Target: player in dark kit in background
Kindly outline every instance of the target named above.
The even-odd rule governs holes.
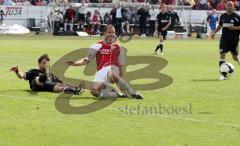
[[[24,73],[20,71],[19,72],[18,66],[14,66],[10,68],[10,72],[11,71],[15,72],[17,77],[21,79],[24,79],[29,81],[29,83],[31,90],[36,91],[40,91],[59,92],[63,92],[69,94],[74,94],[76,95],[80,93],[82,88],[82,86],[80,87],[74,87],[66,83],[64,83],[51,73],[48,73],[47,70],[48,70],[47,67],[49,64],[50,59],[49,58],[47,54],[45,54],[41,56],[40,57],[38,60],[39,69],[32,69]]]
[[[232,55],[233,60],[237,61],[239,65],[240,63],[240,62],[238,54],[238,45],[239,39],[240,21],[240,16],[236,13],[234,11],[234,6],[233,2],[229,1],[228,1],[226,5],[226,10],[227,12],[221,15],[220,18],[219,24],[215,31],[214,31],[212,35],[215,35],[222,27],[222,35],[220,41],[220,57],[219,66],[220,66],[225,62],[226,54],[230,51]],[[219,80],[224,80],[226,79],[226,75],[222,75],[221,73]]]
[[[168,28],[171,24],[171,18],[170,14],[166,11],[166,5],[164,4],[163,3],[160,7],[161,10],[159,14],[157,16],[156,27],[155,31],[156,29],[158,32],[159,37],[160,41],[160,42],[157,46],[154,53],[159,54],[157,51],[160,49],[161,55],[163,55],[163,43],[165,39],[166,41],[167,31]]]

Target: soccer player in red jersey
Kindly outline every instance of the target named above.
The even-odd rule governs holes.
[[[116,40],[115,29],[113,25],[107,25],[104,30],[104,40],[98,42],[90,47],[89,50],[87,57],[84,58],[77,61],[67,61],[66,63],[69,65],[76,66],[80,66],[88,64],[89,62],[95,58],[96,58],[97,70],[95,77],[91,85],[91,94],[96,97],[107,98],[126,97],[126,96],[138,99],[143,99],[143,96],[139,93],[133,90],[125,80],[123,80],[122,75],[122,66],[124,66],[124,55],[123,48],[120,47],[116,42]],[[116,83],[118,87],[124,94],[119,93],[111,87],[108,85],[115,83]]]

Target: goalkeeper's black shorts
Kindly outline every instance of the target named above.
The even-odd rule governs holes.
[[[53,92],[54,90],[55,84],[56,86],[57,82],[48,81],[44,82],[43,86],[40,86],[36,84],[36,80],[32,80],[34,81],[30,82],[30,88],[34,91],[46,91]]]

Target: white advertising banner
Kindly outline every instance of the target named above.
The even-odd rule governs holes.
[[[48,16],[48,7],[46,6],[1,6],[1,7],[5,14],[4,19],[4,24],[9,25],[19,24],[25,26],[27,26],[27,19],[30,18],[35,18],[37,26],[41,19],[43,19]]]

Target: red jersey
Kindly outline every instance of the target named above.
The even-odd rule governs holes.
[[[104,42],[105,41],[101,41],[93,45],[89,48],[89,53],[87,58],[89,61],[96,57],[97,71],[101,69],[110,65],[114,65],[118,67],[124,65],[124,53],[122,48],[117,44],[109,45]]]
[[[93,16],[93,21],[98,21],[98,16],[96,15]]]
[[[94,22],[98,22],[99,20],[99,16],[94,14],[92,18],[93,23]]]
[[[67,9],[65,13],[65,15],[66,19],[71,21],[71,19],[72,21],[74,17],[75,19],[75,11],[72,9]]]

